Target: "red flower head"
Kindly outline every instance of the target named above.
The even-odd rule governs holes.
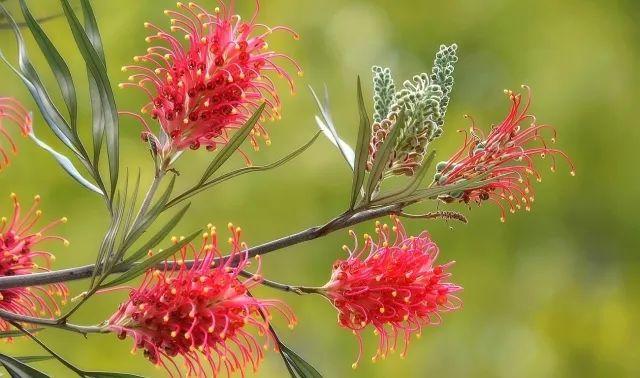
[[[250,20],[242,21],[239,15],[234,14],[233,1],[227,6],[219,0],[220,7],[216,7],[212,14],[191,1],[188,5],[178,3],[179,12],[167,10],[165,14],[171,17],[171,32],[183,33],[187,43],[187,47],[175,36],[148,22],[144,25],[157,33],[146,38],[147,42],[162,41],[162,45],[149,48],[146,55],[138,56],[133,59],[146,65],[123,66],[123,71],[130,70],[136,72],[128,78],[136,83],[124,83],[120,86],[134,86],[143,89],[151,101],[141,109],[143,113],[149,112],[153,118],[158,120],[162,129],[162,136],[156,137],[144,121],[145,129],[142,135],[143,141],[151,138],[156,147],[165,153],[171,150],[197,149],[204,145],[210,151],[227,141],[232,130],[241,126],[263,102],[268,104],[266,112],[272,120],[279,117],[280,100],[274,84],[267,74],[271,72],[286,79],[293,94],[294,88],[292,78],[276,61],[283,60],[292,61],[301,76],[302,71],[295,61],[283,54],[270,50],[266,40],[271,33],[278,30],[288,31],[298,40],[298,35],[285,26],[270,27],[256,22],[259,5]],[[261,136],[270,144],[268,134],[259,121],[251,135],[252,144],[257,150],[257,138]],[[141,119],[136,114],[126,113]]]
[[[24,136],[25,136],[32,130],[32,121],[30,115],[26,110],[17,100],[10,98],[0,97],[0,135],[4,136],[8,142],[10,151],[15,155],[17,152],[17,148],[11,136],[5,128],[4,122],[7,121],[11,122],[17,125]],[[8,151],[0,144],[0,171],[10,163]]]
[[[575,176],[575,170],[571,161],[563,151],[549,147],[542,134],[542,130],[551,130],[551,143],[555,143],[556,139],[555,129],[549,125],[537,124],[534,116],[528,113],[531,98],[529,87],[523,86],[529,92],[523,108],[521,94],[515,94],[511,91],[504,90],[513,104],[509,113],[499,125],[493,127],[485,139],[480,129],[472,125],[471,130],[471,137],[467,136],[462,147],[449,160],[438,164],[434,184],[441,185],[460,183],[470,180],[481,178],[490,182],[482,186],[447,194],[439,198],[446,202],[478,202],[493,200],[501,209],[501,222],[505,221],[506,207],[512,212],[523,207],[528,211],[535,198],[531,178],[535,177],[538,182],[542,180],[533,158],[537,156],[544,158],[548,155],[552,159],[551,171],[556,172],[556,156],[560,156],[567,161],[571,169],[570,174]],[[529,125],[521,125],[526,120],[530,121]]]
[[[368,235],[364,235],[364,245],[358,251],[357,240],[353,251],[346,246],[342,247],[350,254],[348,260],[338,260],[334,265],[331,280],[318,291],[326,296],[339,311],[338,322],[342,327],[351,329],[358,338],[359,344],[359,355],[352,367],[356,368],[361,357],[363,348],[361,334],[368,325],[372,325],[379,340],[379,344],[376,353],[372,358],[374,362],[379,358],[385,358],[388,353],[396,350],[398,336],[402,334],[404,345],[401,357],[405,357],[411,335],[416,334],[419,338],[423,326],[439,324],[441,320],[440,313],[459,308],[461,301],[453,294],[462,288],[446,281],[450,275],[446,270],[453,262],[442,265],[433,266],[438,253],[438,247],[430,238],[429,234],[425,232],[416,237],[408,237],[398,217],[392,217],[395,224],[392,228],[394,235],[390,235],[389,227],[376,222],[377,243]]]
[[[274,310],[282,313],[292,328],[297,321],[288,306],[276,300],[257,299],[248,291],[262,280],[258,274],[243,282],[239,280],[239,275],[249,264],[246,252],[247,246],[239,241],[241,230],[229,224],[232,236],[229,240],[232,250],[226,262],[211,269],[215,259],[221,256],[215,228],[210,225],[208,232],[204,234],[202,246],[197,249],[193,244],[189,244],[180,250],[180,257],[165,265],[164,269],[150,270],[146,275],[140,288],[131,291],[128,299],[108,321],[108,328],[122,339],[129,335],[135,342],[134,350],[140,348],[151,362],[162,366],[170,372],[172,367],[181,372],[173,358],[181,355],[186,366],[188,376],[209,376],[209,371],[216,377],[223,369],[228,373],[239,371],[244,375],[244,370],[249,363],[255,371],[263,357],[262,347],[251,333],[250,328],[265,338],[265,350],[273,338],[269,328],[270,313]],[[195,263],[188,267],[184,262],[189,253],[195,254]]]
[[[42,249],[41,243],[50,240],[61,240],[67,247],[68,241],[58,236],[48,235],[47,232],[58,224],[66,222],[66,218],[59,219],[41,228],[35,229],[36,225],[42,216],[42,212],[38,208],[40,197],[36,195],[33,206],[24,214],[21,213],[21,207],[15,194],[10,194],[14,204],[13,217],[9,220],[4,216],[0,221],[0,277],[29,274],[46,271],[54,257],[51,253]],[[60,309],[53,296],[60,296],[65,303],[68,295],[68,289],[61,283],[47,286],[37,286],[29,288],[19,287],[0,290],[0,309],[25,316],[45,316],[52,317],[60,314]],[[11,327],[7,322],[0,320],[0,331],[7,331]],[[37,260],[44,261],[45,267],[38,265]]]

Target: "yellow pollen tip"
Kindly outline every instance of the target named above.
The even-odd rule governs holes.
[[[351,369],[355,369],[353,370],[357,369],[358,365],[358,363],[353,363],[351,367],[353,368]]]
[[[71,244],[70,243],[68,240],[64,240],[63,243],[64,246],[67,247]]]
[[[570,175],[572,176],[576,176],[576,172],[572,170],[571,172],[570,170]]]

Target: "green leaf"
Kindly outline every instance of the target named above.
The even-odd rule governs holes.
[[[40,147],[50,153],[63,169],[74,179],[83,186],[88,189],[101,195],[104,195],[102,191],[83,176],[75,167],[69,158],[62,154],[56,151],[51,147],[41,140],[35,136],[34,129],[28,134],[31,139]]]
[[[364,180],[366,171],[366,165],[369,153],[369,145],[372,130],[365,104],[364,102],[360,77],[358,75],[357,82],[357,92],[358,106],[360,118],[360,122],[357,142],[355,154],[355,160],[350,209],[353,209],[360,194]]]
[[[200,192],[233,178],[249,173],[267,171],[278,167],[284,164],[298,156],[312,145],[316,141],[320,134],[318,131],[307,143],[281,159],[275,162],[265,165],[247,167],[229,172],[213,179],[186,192],[180,195],[166,205],[167,208],[174,206],[182,201],[191,197]]]
[[[28,56],[24,39],[17,25],[11,15],[6,10],[0,3],[0,12],[5,15],[13,31],[18,48],[19,68],[14,67],[0,49],[0,59],[22,80],[34,99],[47,123],[51,129],[61,141],[77,155],[81,157],[78,150],[81,146],[80,142],[73,134],[69,126],[58,110],[48,94]]]
[[[135,278],[144,273],[148,269],[165,260],[179,251],[179,250],[190,242],[202,232],[202,228],[167,249],[159,252],[140,263],[136,265],[115,279],[101,286],[104,288],[122,284],[127,282]]]
[[[83,373],[85,377],[96,378],[145,378],[142,376],[126,373],[108,372],[88,371],[83,372]]]
[[[7,356],[3,354],[0,354],[0,362],[8,372],[12,378],[48,378],[49,376],[37,370],[14,358]]]
[[[94,77],[90,74],[88,75],[89,83],[89,87],[92,110],[92,132],[94,165],[98,166],[99,162],[102,145],[104,139],[105,121],[104,115],[102,111],[100,97],[100,90]],[[90,4],[87,0],[82,0],[82,6],[86,32],[89,39],[99,57],[102,62],[106,67],[106,61],[103,49],[102,42],[97,23],[93,10]]]
[[[93,45],[91,40],[83,28],[73,10],[68,0],[61,0],[64,12],[66,16],[76,43],[87,65],[88,71],[95,81],[95,88],[98,90],[100,107],[104,123],[104,131],[106,135],[107,150],[109,165],[111,188],[111,195],[113,195],[117,186],[119,171],[119,121],[116,104],[107,73],[106,66]],[[82,3],[83,9],[90,8],[90,4],[86,1]],[[95,101],[99,100],[94,97]],[[85,14],[89,11],[85,10]]]
[[[248,136],[258,121],[267,103],[263,103],[246,122],[230,139],[228,143],[220,150],[214,159],[207,168],[200,181],[200,184],[205,183],[231,156],[235,152]]]
[[[351,147],[339,137],[329,111],[329,100],[328,91],[325,86],[324,104],[319,98],[313,88],[309,86],[309,88],[317,104],[321,117],[315,116],[316,123],[320,129],[333,145],[336,146],[343,157],[352,170],[354,169],[355,153]]]
[[[64,100],[68,110],[72,129],[75,129],[77,124],[77,101],[75,88],[69,68],[60,54],[46,34],[33,16],[24,0],[20,0],[20,5],[26,24],[29,28],[34,38],[46,59],[58,83]]]
[[[134,253],[126,259],[123,263],[125,264],[132,263],[137,261],[148,253],[148,251],[156,246],[171,232],[180,221],[188,210],[190,206],[190,203],[186,205],[167,222],[162,228],[141,247]]]
[[[45,361],[49,360],[54,359],[54,357],[50,355],[44,355],[42,356],[27,356],[15,357],[15,359],[23,363],[31,363]]]
[[[402,189],[394,193],[382,196],[374,201],[377,204],[382,202],[389,203],[394,203],[400,201],[405,197],[409,195],[414,193],[418,188],[422,182],[432,164],[435,157],[435,151],[432,151],[428,156],[422,163],[418,171],[413,176],[409,184]]]
[[[282,356],[292,377],[293,378],[322,378],[322,376],[314,367],[288,347],[280,341],[279,346],[280,352]]]
[[[405,127],[405,115],[403,110],[398,115],[394,126],[385,139],[382,145],[376,154],[365,189],[364,203],[368,203],[371,199],[371,195],[378,185],[387,167],[390,158],[396,146],[396,142],[401,130]]]

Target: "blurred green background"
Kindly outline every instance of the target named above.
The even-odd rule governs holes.
[[[637,111],[640,4],[636,1],[507,1],[412,1],[264,0],[260,21],[291,26],[303,36],[298,43],[283,35],[272,38],[270,45],[294,57],[306,69],[295,96],[283,95],[283,120],[269,126],[274,144],[251,156],[256,163],[271,162],[307,140],[315,131],[313,102],[305,86],[328,84],[335,121],[346,140],[353,141],[356,131],[355,75],[368,78],[371,64],[392,66],[397,81],[429,69],[438,44],[455,42],[460,45],[455,85],[444,136],[433,145],[442,160],[462,142],[455,130],[468,126],[462,114],[471,114],[485,129],[505,116],[509,104],[501,90],[525,83],[533,87],[533,110],[539,121],[557,126],[559,144],[578,166],[575,179],[564,168],[552,175],[542,161],[543,178],[532,213],[516,213],[501,225],[497,208],[489,205],[478,208],[450,207],[465,212],[472,221],[467,225],[419,221],[405,222],[411,232],[428,229],[441,248],[441,260],[456,260],[453,279],[464,287],[462,311],[444,315],[444,325],[426,330],[420,340],[413,341],[406,361],[394,355],[374,365],[367,360],[377,345],[373,337],[366,340],[367,356],[356,372],[350,368],[358,350],[354,336],[337,326],[334,308],[318,297],[298,297],[262,288],[258,294],[288,300],[301,322],[294,333],[275,323],[285,341],[329,377],[467,377],[640,376],[640,275],[638,211],[638,143],[640,139]],[[277,170],[243,177],[197,197],[178,231],[185,234],[210,221],[223,227],[229,220],[243,226],[248,244],[255,245],[324,222],[344,210],[350,188],[349,172],[336,150],[322,138],[299,159]],[[71,240],[70,248],[51,246],[57,256],[55,269],[92,263],[106,226],[106,212],[99,198],[74,184],[47,154],[24,139],[19,141],[20,155],[0,176],[1,211],[7,215],[10,207],[9,193],[15,191],[27,202],[35,194],[41,194],[46,217],[68,216],[70,221],[57,231]],[[113,86],[127,78],[119,69],[145,50],[143,21],[168,25],[162,10],[175,4],[168,0],[95,0],[95,9],[101,29]],[[119,341],[114,335],[91,335],[89,339],[48,329],[41,338],[65,357],[84,368],[127,371],[154,377],[164,375],[140,355],[130,356],[131,341]],[[327,280],[333,260],[343,256],[339,246],[350,241],[346,231],[269,255],[265,260],[265,276],[291,284],[321,285]],[[45,25],[71,66],[81,99],[87,99],[85,67],[62,18]],[[121,123],[123,166],[142,171],[146,181],[152,169],[136,123],[125,120]],[[126,293],[103,294],[90,302],[73,320],[89,325],[106,319]],[[181,188],[191,184],[212,155],[201,152],[186,154],[179,164]],[[0,66],[0,95],[14,95],[34,107],[24,87],[5,66]],[[278,355],[271,352],[260,370],[263,377],[282,377],[287,374]],[[144,99],[134,90],[116,91],[119,108],[136,111]],[[15,355],[43,353],[34,343],[20,341],[0,346],[1,352]],[[35,15],[44,16],[59,12],[58,1],[31,0]],[[72,376],[56,362],[38,363],[39,367],[57,377]],[[31,39],[31,54],[53,89],[54,82]],[[15,56],[12,35],[0,30],[0,47]],[[35,127],[44,140],[54,141],[39,115]],[[251,16],[253,1],[238,0],[241,14]],[[87,101],[81,108],[81,126],[90,128]],[[70,284],[74,296],[86,289],[86,281]],[[357,232],[372,232],[372,223],[357,226]],[[17,10],[17,0],[6,0],[9,9]],[[421,206],[421,210],[434,210],[435,202]],[[200,0],[201,4],[214,7],[214,0]],[[369,78],[365,90],[371,94]],[[237,156],[232,164],[242,165]]]

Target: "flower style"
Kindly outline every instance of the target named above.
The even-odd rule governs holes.
[[[22,214],[20,204],[16,195],[11,193],[14,209],[12,218],[8,220],[5,216],[0,221],[0,277],[28,274],[47,271],[50,264],[55,258],[50,252],[42,249],[41,244],[49,240],[60,240],[66,246],[70,243],[62,237],[46,234],[49,230],[61,223],[65,223],[67,219],[62,217],[50,223],[41,228],[35,229],[38,222],[42,216],[42,212],[38,208],[40,201],[40,197],[36,196],[33,204],[27,212]],[[45,316],[52,317],[60,314],[60,309],[54,297],[61,297],[64,305],[68,296],[68,289],[62,284],[54,284],[49,286],[19,287],[0,290],[0,309],[17,314],[27,316]],[[6,322],[0,319],[0,331],[9,330],[11,326]],[[44,260],[44,267],[36,263],[38,259]]]
[[[221,257],[216,229],[210,225],[203,237],[202,246],[198,249],[191,243],[182,248],[179,257],[170,262],[166,262],[163,269],[151,270],[147,273],[140,288],[131,291],[128,299],[108,321],[108,329],[123,339],[130,335],[135,341],[134,350],[140,348],[152,363],[161,365],[171,374],[171,366],[180,372],[173,358],[181,355],[187,368],[187,375],[208,376],[209,369],[215,377],[224,370],[228,373],[239,371],[243,374],[248,364],[256,371],[263,356],[263,351],[257,339],[249,332],[251,327],[261,336],[266,335],[264,349],[268,349],[271,340],[278,347],[269,328],[269,321],[274,310],[282,313],[289,323],[291,329],[296,323],[296,319],[289,307],[280,301],[256,298],[249,293],[250,289],[261,282],[259,256],[257,272],[243,283],[238,276],[249,264],[246,244],[240,241],[241,228],[229,224],[231,252],[225,262],[212,268],[215,259]],[[187,266],[184,261],[189,253],[195,254],[194,266]]]
[[[32,130],[32,122],[31,117],[25,108],[15,99],[6,97],[0,97],[0,134],[5,137],[9,145],[9,151],[0,145],[0,171],[10,163],[9,152],[16,154],[17,152],[17,147],[8,131],[6,129],[4,123],[5,121],[9,121],[17,125],[23,135],[25,136]]]
[[[349,258],[335,262],[330,281],[318,291],[327,297],[339,311],[338,322],[344,328],[351,329],[358,339],[359,345],[358,357],[352,368],[356,368],[362,355],[363,348],[361,334],[367,326],[372,325],[379,340],[379,344],[376,353],[372,358],[373,362],[396,350],[398,337],[402,334],[404,345],[401,357],[406,355],[411,335],[415,333],[418,338],[424,326],[440,324],[441,318],[440,313],[460,308],[461,302],[454,294],[462,288],[447,282],[449,275],[446,271],[454,262],[433,266],[438,253],[438,248],[425,231],[416,237],[408,236],[398,218],[394,216],[393,237],[387,224],[376,223],[377,243],[368,234],[364,235],[364,244],[359,250],[356,235],[350,232],[356,241],[354,249],[343,247],[349,254]]]
[[[175,36],[150,23],[144,23],[146,27],[157,33],[146,38],[147,42],[161,41],[161,45],[149,48],[146,55],[136,56],[134,60],[145,64],[122,67],[124,71],[135,71],[128,79],[134,83],[122,83],[121,87],[130,86],[139,87],[148,95],[150,102],[142,108],[142,113],[148,113],[159,122],[162,129],[160,136],[155,136],[143,118],[133,113],[125,113],[141,120],[145,128],[142,134],[142,140],[151,141],[153,147],[166,154],[190,148],[197,149],[203,146],[208,150],[213,150],[228,140],[231,131],[240,127],[263,103],[267,104],[266,114],[273,120],[280,117],[280,99],[274,83],[267,74],[271,72],[286,79],[293,94],[294,88],[292,77],[276,62],[284,60],[291,62],[302,76],[302,71],[295,61],[286,55],[270,50],[266,39],[272,33],[279,30],[290,32],[298,40],[298,35],[285,26],[270,27],[256,22],[259,6],[250,20],[244,22],[239,15],[234,14],[233,2],[228,6],[219,0],[220,6],[210,13],[200,6],[191,2],[187,5],[176,3],[181,12],[166,10],[165,14],[171,18],[171,32],[183,34],[189,46],[184,46]],[[257,138],[262,137],[270,145],[269,137],[261,118],[251,133],[251,144],[258,150]]]
[[[556,172],[556,155],[561,157],[569,163],[571,176],[575,176],[575,169],[570,159],[563,151],[549,147],[541,132],[549,129],[552,135],[550,142],[556,143],[556,133],[554,128],[545,124],[537,124],[534,116],[528,113],[531,97],[529,87],[523,86],[528,92],[526,101],[523,107],[521,94],[516,94],[509,90],[504,90],[512,104],[509,114],[499,125],[493,127],[485,138],[479,129],[473,125],[462,146],[449,160],[438,163],[433,185],[448,185],[473,180],[482,180],[487,183],[481,186],[454,192],[439,197],[446,202],[480,203],[489,200],[495,202],[501,209],[501,221],[505,222],[506,208],[512,213],[523,207],[528,211],[535,199],[531,176],[539,182],[543,181],[533,159],[536,155],[544,159],[548,154],[552,160],[551,171]],[[531,121],[529,125],[521,125],[527,120]]]

